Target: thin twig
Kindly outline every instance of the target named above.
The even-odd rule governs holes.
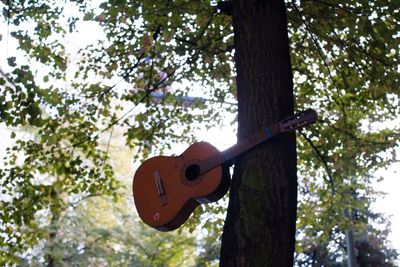
[[[322,51],[322,49],[314,35],[311,30],[308,23],[303,17],[303,15],[299,9],[294,1],[291,1],[292,5],[298,14],[303,24],[306,28],[307,33],[308,32],[313,43],[316,48],[317,52],[325,67],[327,69],[328,75],[337,91],[337,95],[341,103],[338,103],[335,97],[333,98],[336,103],[342,110],[344,113],[344,104],[342,99],[341,99],[339,87],[334,79],[329,66],[326,60],[325,56]]]
[[[331,188],[331,193],[333,196],[336,192],[333,176],[332,172],[326,161],[324,157],[317,147],[315,145],[310,138],[308,138],[301,130],[300,133],[302,137],[308,142],[313,149],[317,156],[319,158],[323,165],[327,174],[329,179],[329,183]]]

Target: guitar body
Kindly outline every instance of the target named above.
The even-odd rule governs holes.
[[[215,147],[208,143],[204,142],[199,142],[192,145],[184,152],[179,156],[174,157],[158,156],[148,159],[139,167],[134,176],[133,183],[133,193],[136,207],[139,215],[144,222],[152,227],[162,231],[167,231],[175,229],[185,222],[193,211],[199,204],[217,201],[228,191],[230,180],[229,169],[223,165],[220,165],[200,176],[200,169],[198,163],[220,152]]]

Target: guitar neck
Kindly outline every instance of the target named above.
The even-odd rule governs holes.
[[[199,165],[200,165],[201,173],[205,173],[212,169],[225,163],[256,146],[261,143],[267,140],[280,133],[281,131],[279,124],[275,124],[271,126],[263,128],[263,130],[246,138],[235,145],[219,153],[217,153],[207,159],[202,161]]]
[[[288,117],[284,119],[277,123],[265,128],[261,131],[246,138],[230,148],[222,152],[215,154],[207,159],[204,160],[199,163],[200,173],[203,174],[218,166],[219,166],[263,142],[282,132],[287,132],[292,131],[313,123],[317,120],[317,115],[315,111],[311,109],[308,109],[304,111]]]

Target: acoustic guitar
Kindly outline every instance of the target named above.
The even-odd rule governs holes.
[[[199,204],[217,201],[227,192],[230,183],[229,164],[233,158],[280,133],[292,131],[315,122],[317,118],[315,111],[308,109],[285,119],[269,127],[263,128],[260,132],[246,138],[230,148],[222,152],[218,151],[215,147],[206,142],[197,142],[185,150],[181,155],[172,157],[164,156],[153,157],[143,162],[134,175],[133,184],[133,194],[136,208],[141,219],[148,225],[161,231],[168,231],[176,229],[184,223]]]

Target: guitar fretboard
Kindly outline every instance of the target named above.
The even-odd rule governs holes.
[[[317,116],[315,111],[311,109],[308,109],[304,111],[288,117],[284,119],[277,123],[265,128],[261,131],[244,139],[237,144],[226,150],[222,152],[217,153],[207,159],[203,160],[199,163],[200,171],[200,175],[201,175],[230,160],[263,142],[282,132],[287,132],[295,130],[315,122],[317,120]]]
[[[235,145],[222,152],[214,154],[214,155],[200,162],[199,166],[202,174],[203,174],[220,165],[231,160],[232,159],[241,154],[272,137],[280,132],[279,124],[275,124],[271,126],[266,128],[261,131],[246,138]]]

